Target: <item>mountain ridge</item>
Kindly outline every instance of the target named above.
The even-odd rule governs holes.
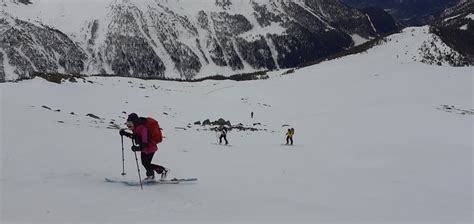
[[[237,1],[176,1],[171,3],[166,1],[149,1],[111,0],[98,2],[85,1],[82,6],[75,1],[54,0],[59,4],[50,5],[34,1],[27,5],[11,3],[13,1],[1,0],[6,6],[2,15],[3,29],[15,30],[15,26],[5,21],[17,20],[38,25],[37,33],[50,33],[41,29],[51,29],[58,30],[70,39],[71,48],[80,47],[76,50],[82,53],[73,59],[80,62],[72,69],[62,68],[60,61],[64,61],[65,56],[45,57],[47,64],[60,64],[58,66],[39,69],[34,59],[29,66],[25,62],[36,56],[42,55],[31,50],[16,57],[11,50],[3,50],[8,62],[3,61],[4,67],[13,67],[18,78],[27,77],[33,72],[57,72],[62,70],[85,74],[110,74],[123,76],[149,78],[160,77],[190,79],[216,75],[252,72],[263,70],[295,67],[299,64],[336,53],[355,45],[355,38],[369,40],[381,35],[374,28],[369,18],[360,11],[346,6],[339,1],[318,0],[300,1],[277,1],[269,0]],[[30,42],[30,46],[18,46],[17,49],[37,49],[45,48],[42,43]],[[90,13],[83,13],[88,3],[96,5]],[[211,9],[203,11],[198,3],[204,3]],[[7,45],[14,40],[2,38],[3,45]],[[77,12],[72,12],[72,8],[76,8]],[[30,36],[39,36],[35,32]]]

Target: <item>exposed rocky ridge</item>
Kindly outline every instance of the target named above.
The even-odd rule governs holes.
[[[233,5],[234,1],[215,1],[222,11],[211,11],[201,10],[195,15],[188,15],[178,11],[173,11],[165,1],[148,1],[144,7],[128,0],[116,0],[108,9],[109,20],[90,20],[79,36],[84,37],[80,43],[76,43],[62,32],[46,26],[15,19],[3,12],[0,25],[5,34],[1,36],[0,49],[7,53],[8,63],[14,68],[18,78],[28,77],[32,72],[55,72],[112,75],[147,78],[160,78],[165,77],[187,79],[215,75],[212,68],[224,68],[230,73],[237,73],[291,67],[345,50],[354,44],[351,35],[355,34],[368,39],[378,36],[369,19],[364,13],[333,0],[279,1],[249,1],[252,12],[241,14]]]
[[[437,35],[433,35],[431,39],[424,41],[422,45],[419,49],[421,57],[422,57],[419,61],[427,64],[436,65],[467,66],[469,65],[469,60],[465,56],[461,54],[457,51],[450,47],[446,45],[446,43],[441,40]]]

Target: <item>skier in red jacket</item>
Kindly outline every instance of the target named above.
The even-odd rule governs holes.
[[[141,161],[146,170],[146,176],[147,176],[144,180],[154,180],[154,171],[161,175],[161,180],[165,180],[169,169],[159,165],[153,164],[151,162],[155,153],[158,149],[156,144],[149,143],[148,134],[148,130],[146,126],[145,127],[146,118],[140,117],[135,113],[131,113],[128,117],[127,122],[127,127],[132,130],[132,133],[126,132],[123,128],[119,132],[121,136],[125,136],[131,138],[134,143],[130,150],[135,151],[133,152],[140,151],[141,153]]]

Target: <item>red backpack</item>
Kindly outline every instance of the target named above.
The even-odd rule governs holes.
[[[163,136],[160,128],[158,123],[155,119],[151,118],[146,118],[145,126],[146,126],[148,132],[148,136],[149,142],[151,145],[155,145],[162,142],[163,138]]]

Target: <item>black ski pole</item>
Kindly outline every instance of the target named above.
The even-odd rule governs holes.
[[[140,184],[141,189],[143,189],[142,182],[141,178],[140,171],[138,163],[138,161],[137,157],[136,152],[134,152],[136,160],[137,167],[138,173]]]
[[[127,174],[124,172],[124,146],[123,139],[123,135],[121,136],[122,150],[122,165],[123,169],[121,175],[123,176]]]
[[[138,159],[135,150],[134,153],[136,161],[138,173],[140,184],[141,189],[143,189],[141,175],[140,176],[140,171],[138,163]],[[132,142],[133,144],[134,146],[134,142]]]

